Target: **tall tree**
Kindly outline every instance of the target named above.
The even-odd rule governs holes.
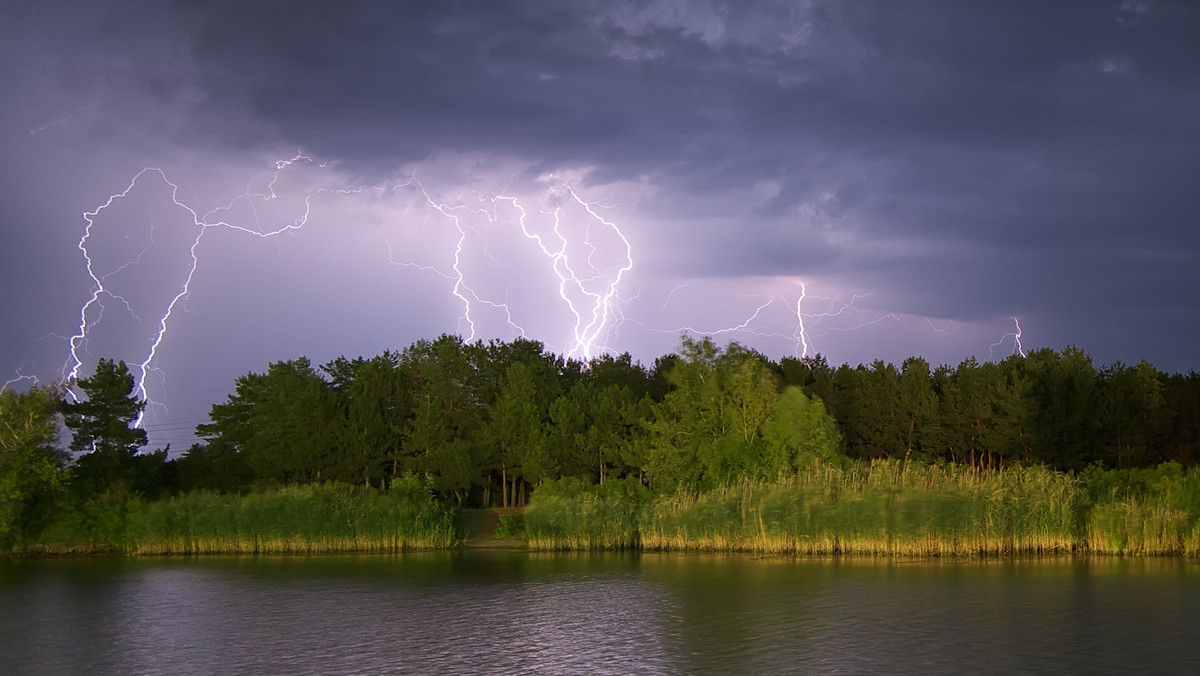
[[[779,395],[775,374],[761,355],[732,342],[722,351],[707,337],[697,341],[685,335],[681,340],[679,360],[672,366],[667,378],[673,389],[655,407],[654,420],[647,426],[650,434],[646,470],[655,486],[695,483],[700,480],[712,484],[757,471],[763,463],[762,427],[774,412]]]
[[[1147,466],[1156,448],[1165,445],[1168,418],[1162,383],[1164,376],[1144,360],[1130,368],[1119,361],[1100,372],[1103,403],[1101,414],[1105,430],[1101,440],[1106,462],[1120,468]]]
[[[45,508],[49,499],[62,490],[67,480],[66,459],[58,446],[59,426],[57,416],[61,404],[59,391],[53,387],[35,387],[20,393],[0,389],[0,546],[19,540],[26,529]]]
[[[899,388],[901,424],[899,429],[905,449],[905,457],[918,459],[926,462],[931,460],[938,451],[938,400],[933,388],[932,376],[928,362],[922,358],[910,357],[902,363],[899,379]]]
[[[460,505],[464,503],[472,488],[482,482],[485,474],[480,429],[485,418],[484,403],[478,395],[478,383],[483,350],[479,345],[466,345],[458,336],[444,335],[433,341],[419,341],[404,351],[402,357],[405,368],[411,369],[416,387],[413,399],[413,421],[408,440],[418,468],[427,478],[434,489],[445,495],[453,496]]]
[[[548,452],[549,447],[546,441],[546,430],[547,405],[528,363],[518,361],[512,364],[503,376],[498,396],[490,407],[488,421],[483,433],[488,446],[496,456],[491,464],[498,464],[501,482],[501,505],[507,507],[517,503],[517,480],[540,482],[546,475],[557,475],[558,468]]]
[[[779,398],[773,418],[764,425],[764,437],[767,447],[764,474],[768,479],[781,474],[789,474],[816,460],[832,460],[840,456],[841,438],[837,425],[828,413],[819,397],[808,397],[799,386],[788,386]]]
[[[319,481],[337,478],[338,460],[335,450],[335,402],[330,386],[312,366],[307,358],[302,357],[295,360],[271,363],[264,374],[250,373],[237,378],[235,392],[222,404],[213,405],[210,414],[211,424],[200,425],[197,429],[199,435],[243,455],[257,481],[273,480],[285,483]],[[360,469],[355,463],[343,479],[356,480]]]
[[[135,382],[125,363],[101,358],[92,377],[77,380],[76,385],[85,395],[84,400],[65,404],[63,408],[65,424],[74,431],[70,449],[77,452],[85,451],[117,455],[132,455],[148,442],[145,431],[134,426],[146,403],[133,395]]]
[[[403,442],[410,428],[413,384],[407,372],[400,368],[400,354],[386,351],[370,360],[340,358],[321,367],[331,378],[331,392],[341,423],[335,431],[335,444],[338,450],[333,478],[343,481],[380,485],[402,473],[417,470],[411,458],[405,454]]]
[[[1025,362],[1031,385],[1029,396],[1034,413],[1032,420],[1035,460],[1041,461],[1061,470],[1079,470],[1095,459],[1095,450],[1100,446],[1099,437],[1103,429],[1102,412],[1097,373],[1090,356],[1078,347],[1068,346],[1060,355],[1049,348],[1043,348],[1030,352]]]
[[[92,488],[102,490],[115,481],[127,478],[133,468],[135,455],[147,442],[146,432],[135,425],[145,406],[145,401],[138,399],[134,392],[135,381],[124,362],[101,358],[94,373],[90,377],[77,380],[76,385],[84,394],[83,400],[63,404],[64,424],[74,432],[69,447],[72,451],[86,453],[77,460],[81,481]]]

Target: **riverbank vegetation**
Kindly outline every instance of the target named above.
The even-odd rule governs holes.
[[[286,487],[273,491],[237,495],[197,492],[151,502],[137,501],[130,506],[118,545],[122,550],[137,554],[279,553],[355,552],[395,552],[417,549],[441,549],[453,547],[459,539],[454,526],[454,509],[433,501],[419,480],[410,475],[399,481],[388,491],[332,483]]]
[[[1200,486],[1191,466],[1200,458],[1200,374],[1167,375],[1144,363],[1097,368],[1081,349],[1042,349],[1000,361],[931,368],[923,359],[832,368],[822,357],[774,360],[739,345],[683,336],[678,351],[645,368],[626,354],[581,362],[549,353],[535,340],[475,342],[445,336],[371,358],[337,359],[316,368],[304,358],[270,364],[264,372],[244,374],[197,432],[204,441],[181,454],[141,452],[146,440],[135,421],[144,409],[124,364],[101,359],[93,375],[72,384],[74,397],[58,386],[0,392],[0,548],[110,548],[133,553],[377,550],[450,546],[461,538],[452,527],[455,507],[524,507],[525,540],[534,548],[643,548],[887,554],[963,554],[1015,552],[1198,553]],[[72,434],[63,448],[62,426]]]
[[[526,541],[535,550],[638,548],[671,551],[736,551],[778,554],[839,554],[916,556],[1091,553],[1155,555],[1200,553],[1200,477],[1173,462],[1153,470],[1105,471],[1095,467],[1079,475],[1020,465],[999,469],[982,469],[950,464],[928,465],[885,459],[839,465],[817,460],[795,474],[768,481],[746,479],[700,492],[681,490],[665,494],[583,485],[576,480],[564,480],[538,491],[525,513]]]

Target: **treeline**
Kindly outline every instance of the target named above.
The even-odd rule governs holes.
[[[125,364],[101,359],[94,374],[71,385],[84,394],[77,400],[59,385],[0,392],[0,544],[120,538],[138,506],[194,492],[239,496],[298,485],[336,483],[354,487],[353,504],[376,504],[369,492],[417,485],[436,498],[462,506],[523,506],[535,488],[561,478],[596,487],[618,478],[660,495],[699,494],[748,482],[782,482],[818,464],[845,469],[879,460],[980,469],[1036,465],[1073,474],[1100,500],[1138,498],[1150,475],[1139,470],[1170,463],[1191,486],[1190,466],[1200,457],[1200,375],[1165,375],[1145,362],[1097,368],[1081,349],[1043,349],[995,363],[964,362],[932,369],[924,360],[831,367],[823,358],[773,360],[733,342],[721,348],[707,338],[683,337],[678,350],[645,367],[626,354],[581,361],[562,358],[532,340],[469,342],[447,335],[373,357],[335,360],[317,367],[304,358],[273,363],[264,372],[241,375],[225,401],[214,405],[199,434],[205,441],[174,458],[165,449],[149,453],[135,421],[143,409]],[[357,542],[358,529],[327,537]],[[409,501],[412,514],[426,514],[427,503]],[[438,537],[440,518],[427,519],[431,536]],[[64,426],[72,432],[65,449],[61,438]],[[1189,501],[1171,509],[1196,512]],[[237,535],[243,543],[258,530]]]
[[[1084,351],[1041,349],[997,363],[969,361],[933,369],[921,358],[910,358],[898,367],[885,363],[832,367],[822,358],[773,360],[733,342],[721,349],[709,339],[682,338],[679,350],[644,367],[626,354],[580,362],[549,353],[537,341],[470,343],[449,335],[367,359],[338,359],[316,368],[305,358],[271,364],[265,372],[240,376],[226,402],[212,406],[211,423],[198,428],[205,441],[174,463],[180,488],[237,491],[253,486],[334,481],[382,487],[408,472],[423,478],[434,491],[463,505],[523,505],[531,489],[549,478],[576,477],[589,484],[630,475],[656,491],[681,486],[703,489],[743,478],[770,480],[793,472],[813,458],[867,460],[887,458],[993,467],[1018,463],[1074,472],[1094,464],[1107,468],[1152,467],[1169,460],[1190,466],[1200,455],[1200,375],[1166,375],[1145,362],[1097,368]]]
[[[809,394],[821,397],[840,426],[848,455],[862,459],[885,457],[993,465],[1015,461],[1075,472],[1095,463],[1107,468],[1151,467],[1171,460],[1188,466],[1200,459],[1200,373],[1166,375],[1143,360],[1132,367],[1119,362],[1098,369],[1084,351],[1070,346],[1061,352],[1043,348],[996,363],[967,359],[956,367],[942,366],[932,370],[923,358],[907,358],[899,368],[879,361],[869,366],[831,368],[823,359],[783,360],[780,365],[784,383],[800,385]]]

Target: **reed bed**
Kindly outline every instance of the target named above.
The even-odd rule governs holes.
[[[634,479],[614,479],[597,486],[585,487],[577,480],[568,478],[546,483],[538,488],[524,513],[525,543],[530,550],[541,551],[584,550],[620,550],[639,547],[638,524],[644,502],[649,498],[649,492]]]
[[[570,486],[559,481],[549,492],[536,491],[526,514],[529,547],[536,549],[589,549],[634,547],[664,551],[736,551],[779,554],[954,555],[1067,552],[1079,548],[1086,498],[1077,479],[1037,467],[978,472],[955,465],[930,466],[883,460],[843,468],[825,463],[815,464],[797,474],[771,482],[745,480],[700,493],[686,492],[657,496],[625,490],[601,495],[600,487]]]
[[[1173,462],[1169,462],[1152,469],[1104,470],[1092,468],[1082,473],[1093,503],[1086,520],[1087,548],[1096,553],[1120,555],[1200,555],[1200,474]]]
[[[1037,468],[979,472],[956,466],[907,465],[894,461],[877,461],[844,469],[827,465],[815,465],[798,474],[775,482],[745,481],[698,495],[680,494],[654,502],[640,533],[644,548],[666,550],[744,551],[765,553],[899,555],[953,555],[1062,552],[1074,549],[1082,492],[1070,477]]]
[[[1090,512],[1088,523],[1088,543],[1091,550],[1097,553],[1124,555],[1196,554],[1200,548],[1200,527],[1190,513],[1159,502],[1130,499],[1097,505]]]
[[[396,489],[385,491],[339,484],[327,484],[288,487],[241,496],[195,493],[167,500],[137,505],[127,516],[124,550],[137,555],[245,553],[264,554],[343,552],[394,552],[406,550],[448,548],[456,545],[461,539],[454,526],[453,510],[418,492]]]

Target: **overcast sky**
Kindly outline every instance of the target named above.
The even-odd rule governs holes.
[[[566,355],[628,351],[647,364],[676,347],[681,330],[742,342],[774,357],[821,353],[836,365],[923,356],[934,364],[1009,357],[1015,350],[1078,345],[1101,365],[1145,359],[1169,373],[1200,369],[1200,10],[1193,2],[715,2],[243,2],[103,2],[6,2],[0,10],[0,277],[0,380],[90,372],[98,356],[123,359],[145,377],[152,444],[186,448],[211,404],[223,400],[237,376],[282,359],[369,356],[448,332],[481,339],[529,336]]]

